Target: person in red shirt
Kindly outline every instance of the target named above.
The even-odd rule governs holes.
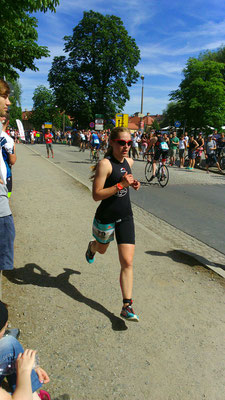
[[[50,130],[51,129],[48,129],[46,134],[45,135],[45,140],[47,152],[47,156],[49,159],[49,150],[51,150],[52,158],[54,158],[54,156],[52,144],[53,135]]]

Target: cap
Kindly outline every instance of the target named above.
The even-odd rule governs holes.
[[[4,303],[0,301],[0,330],[2,330],[8,320],[8,311],[5,304]]]
[[[213,137],[213,135],[211,134],[209,134],[208,137]]]

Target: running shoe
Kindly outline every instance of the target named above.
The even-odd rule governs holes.
[[[133,321],[135,322],[139,322],[139,318],[134,312],[133,308],[130,306],[125,306],[127,307],[122,307],[122,309],[120,315],[122,317],[127,320]]]
[[[96,253],[92,253],[91,250],[91,245],[92,241],[90,241],[88,245],[88,246],[87,250],[85,254],[87,262],[91,264],[92,263],[94,262],[95,254]]]

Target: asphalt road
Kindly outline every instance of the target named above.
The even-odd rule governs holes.
[[[166,188],[161,188],[157,183],[147,184],[144,175],[144,168],[145,164],[143,161],[135,160],[133,171],[134,176],[141,181],[142,185],[138,192],[131,190],[131,198],[134,203],[149,212],[186,233],[196,238],[206,244],[225,254],[225,176],[198,170],[190,171],[174,167],[169,169],[170,173],[170,180]],[[91,188],[91,183],[88,179],[91,171],[91,165],[89,161],[89,151],[81,152],[75,147],[69,147],[65,145],[54,145],[55,158],[50,160],[68,172],[73,176]],[[31,148],[40,154],[46,155],[45,145],[35,145]]]

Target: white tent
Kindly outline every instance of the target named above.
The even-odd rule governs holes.
[[[162,128],[159,130],[168,130],[175,127],[170,126],[167,126],[167,127]]]

